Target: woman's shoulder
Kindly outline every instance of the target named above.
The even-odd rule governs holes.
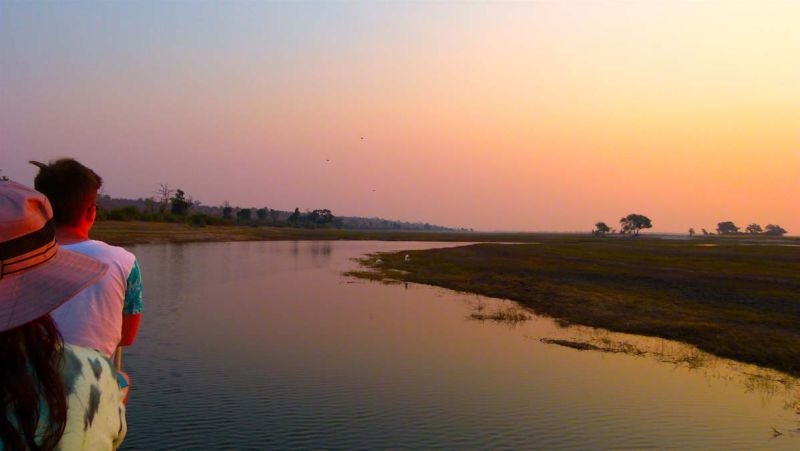
[[[74,393],[79,385],[94,384],[98,384],[107,385],[109,379],[116,381],[116,376],[115,371],[111,362],[105,355],[98,351],[83,347],[69,344],[65,344],[63,349],[62,374],[68,396]]]
[[[116,371],[108,358],[100,352],[83,347],[66,344],[63,349],[62,375],[66,391],[68,407],[68,417],[66,430],[61,442],[61,449],[71,449],[70,444],[92,443],[102,449],[110,449],[117,446],[122,440],[127,429],[125,419],[125,408],[122,401],[123,397],[118,381]]]

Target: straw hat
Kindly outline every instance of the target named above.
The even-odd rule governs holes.
[[[55,228],[51,206],[44,195],[18,183],[0,180],[0,332],[12,329],[41,317],[61,305],[102,276],[109,266],[87,256],[59,248],[55,240]]]

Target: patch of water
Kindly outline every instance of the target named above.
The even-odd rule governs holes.
[[[798,417],[792,388],[770,375],[747,382],[740,374],[761,371],[755,367],[738,371],[725,362],[699,366],[655,356],[680,355],[688,350],[673,343],[582,328],[561,328],[553,320],[537,317],[513,325],[469,319],[479,303],[487,309],[513,307],[509,302],[411,284],[384,285],[345,277],[342,273],[355,267],[353,259],[372,252],[452,246],[459,243],[336,242],[258,242],[136,246],[145,282],[145,314],[137,343],[126,351],[124,365],[133,378],[125,449],[320,449],[647,448],[798,448]],[[651,355],[582,351],[539,341],[546,337],[607,343],[633,342]],[[784,435],[773,438],[773,428]]]

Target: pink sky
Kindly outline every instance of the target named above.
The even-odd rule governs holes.
[[[0,148],[2,173],[29,184],[35,171],[26,160],[73,156],[97,170],[106,180],[105,193],[121,197],[145,197],[162,181],[180,187],[204,203],[291,209],[331,208],[335,214],[374,216],[488,230],[588,231],[597,220],[613,223],[630,212],[647,214],[661,232],[715,227],[717,221],[777,223],[800,235],[800,5],[761,2],[704,4],[555,2],[532,4],[303,4],[80,4],[54,5],[4,4],[0,17]]]

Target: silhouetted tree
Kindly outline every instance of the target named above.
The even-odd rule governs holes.
[[[301,214],[300,213],[299,208],[295,208],[294,212],[289,216],[288,221],[289,222],[293,224],[297,224],[300,222],[300,218]]]
[[[233,218],[233,213],[234,211],[228,201],[224,201],[222,208],[223,219],[224,218],[229,220]]]
[[[709,234],[707,230],[703,228],[701,230],[703,235],[706,236],[710,235]]]
[[[272,209],[269,211],[269,215],[272,222],[277,222],[280,216],[280,211],[273,209]]]
[[[156,209],[156,201],[151,197],[147,197],[149,198],[144,199],[144,212],[150,214],[155,213]]]
[[[633,234],[634,236],[638,236],[640,230],[643,229],[652,228],[652,223],[649,217],[638,214],[630,214],[620,219],[621,231],[622,234]]]
[[[717,231],[720,235],[727,234],[735,234],[739,233],[740,228],[731,221],[725,221],[717,224]]]
[[[598,235],[603,235],[607,234],[611,230],[609,226],[604,222],[600,221],[602,222],[597,222],[595,225],[595,230],[593,230],[593,234]]]
[[[758,234],[762,233],[762,229],[760,225],[755,223],[752,223],[747,226],[745,230],[747,233],[755,235]]]
[[[170,199],[171,203],[171,210],[172,214],[180,215],[184,215],[188,212],[192,205],[191,199],[187,199],[184,191],[180,189],[177,189],[174,196]]]
[[[265,221],[267,218],[269,209],[267,208],[261,208],[256,211],[257,218],[261,221]]]
[[[786,235],[787,231],[778,225],[768,224],[765,228],[764,234],[766,235],[775,236],[781,236]]]
[[[329,209],[317,209],[307,214],[307,221],[314,224],[323,225],[331,223],[333,221],[334,217],[332,213]]]
[[[249,208],[245,208],[237,211],[237,221],[240,223],[247,223],[250,221],[251,217],[251,209]]]
[[[688,231],[689,237],[693,237],[695,233],[695,232],[694,228],[690,228]]]

